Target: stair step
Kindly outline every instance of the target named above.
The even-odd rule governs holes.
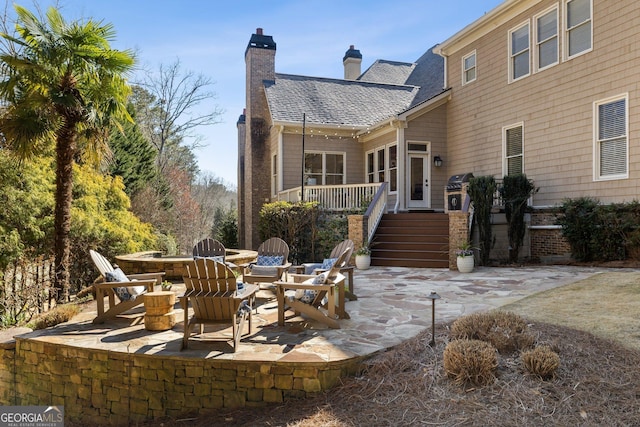
[[[421,268],[448,268],[448,261],[440,260],[427,260],[405,259],[379,258],[372,258],[371,265],[376,266],[394,266],[398,267]]]

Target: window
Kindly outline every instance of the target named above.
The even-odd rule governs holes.
[[[397,191],[397,145],[393,145],[389,147],[389,192],[393,192]]]
[[[536,69],[540,70],[559,63],[558,48],[558,11],[555,6],[553,9],[539,16],[535,19],[536,27]]]
[[[523,124],[518,124],[518,125],[503,128],[503,132],[504,168],[504,175],[515,175],[524,173],[523,145],[524,141],[523,136]]]
[[[367,176],[366,178],[368,183],[383,182],[388,182],[390,192],[397,192],[398,172],[397,168],[398,163],[397,144],[394,144],[371,151],[366,154],[366,170]]]
[[[377,173],[377,182],[384,182],[385,180],[385,150],[384,148],[377,150],[377,169],[376,167]]]
[[[277,159],[277,155],[273,155],[272,158],[272,171],[271,185],[272,195],[277,195],[278,191],[278,176]]]
[[[529,22],[515,29],[510,32],[510,81],[515,81],[530,74],[530,62],[529,29]]]
[[[582,53],[590,51],[592,47],[592,4],[591,0],[567,0],[566,5],[566,35],[565,39],[566,47],[566,54],[567,58],[571,58]]]
[[[339,185],[344,183],[344,153],[323,153],[305,152],[305,183],[309,185]]]
[[[594,151],[595,161],[595,180],[627,178],[628,174],[628,160],[627,95],[595,103],[595,147]]]
[[[462,58],[462,84],[464,85],[468,83],[472,82],[476,80],[476,51],[474,51]]]
[[[374,183],[375,181],[375,176],[374,172],[375,168],[374,163],[374,154],[373,152],[369,152],[368,154],[367,152],[367,182],[370,183]]]

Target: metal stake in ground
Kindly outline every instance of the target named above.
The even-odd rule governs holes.
[[[429,344],[431,347],[435,346],[435,300],[442,298],[434,291],[432,291],[428,297],[428,298],[432,300],[432,338]]]

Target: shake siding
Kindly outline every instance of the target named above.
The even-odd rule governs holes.
[[[558,1],[545,1],[450,56],[448,80],[453,89],[453,96],[448,105],[448,171],[452,174],[465,172],[502,178],[502,127],[524,122],[524,163],[525,172],[541,190],[534,198],[534,205],[551,205],[559,203],[566,197],[593,196],[604,202],[616,202],[635,199],[640,181],[640,150],[638,146],[640,131],[640,109],[637,71],[640,67],[640,2],[633,0],[606,1],[594,0],[593,33],[593,51],[508,84],[508,31]],[[629,179],[597,182],[593,180],[593,103],[597,101],[628,92],[629,124]],[[461,87],[461,57],[475,49],[477,53],[477,81]],[[564,33],[560,30],[562,50]]]
[[[405,130],[405,140],[408,142],[430,142],[431,149],[430,156],[431,178],[430,182],[431,192],[431,207],[434,209],[444,209],[444,188],[447,184],[448,178],[446,165],[448,160],[446,149],[446,105],[443,105],[433,110],[414,119],[409,121],[408,126]],[[443,158],[444,166],[437,168],[433,165],[433,157],[438,154]]]

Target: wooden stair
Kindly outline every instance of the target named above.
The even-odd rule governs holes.
[[[449,226],[448,215],[443,213],[428,213],[408,212],[410,213],[384,214],[374,236],[371,259],[371,264],[375,266],[395,266],[425,268],[448,268],[449,264],[448,254],[449,250]]]

